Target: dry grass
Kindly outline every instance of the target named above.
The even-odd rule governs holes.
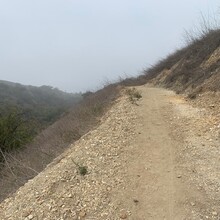
[[[133,88],[129,88],[125,90],[127,91],[126,92],[129,98],[129,100],[130,100],[132,104],[137,104],[137,102],[141,97],[142,99],[142,95],[141,94],[137,89]]]
[[[199,87],[203,86],[205,81],[214,75],[215,75],[218,80],[214,80],[207,88],[209,90],[220,91],[220,83],[218,75],[219,75],[220,63],[219,61],[215,63],[207,68],[204,68],[202,64],[207,60],[220,45],[220,29],[207,29],[207,27],[204,31],[200,31],[199,35],[195,36],[188,36],[189,39],[188,44],[185,48],[179,50],[160,61],[149,69],[145,71],[146,76],[147,80],[151,80],[160,74],[164,70],[169,70],[175,65],[177,66],[172,69],[171,73],[167,76],[163,82],[165,86],[174,90],[179,93],[183,92],[187,90],[195,93],[191,96],[193,97],[200,92],[205,91]]]

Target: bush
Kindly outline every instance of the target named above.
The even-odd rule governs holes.
[[[142,96],[138,90],[134,88],[130,89],[127,89],[126,92],[128,94],[130,101],[134,104],[136,104],[136,101],[140,99],[141,97],[142,99]]]
[[[24,115],[17,110],[10,110],[9,112],[5,114],[0,116],[0,147],[1,153],[5,152],[9,152],[13,150],[18,149],[22,147],[32,139],[33,134],[29,128],[29,124],[28,123],[23,116]],[[3,155],[1,155],[0,158],[1,160]]]

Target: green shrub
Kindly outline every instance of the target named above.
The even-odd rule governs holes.
[[[0,148],[1,152],[9,152],[13,150],[18,149],[22,147],[29,142],[32,138],[33,134],[30,128],[30,124],[29,122],[25,120],[24,115],[17,110],[10,110],[9,112],[3,115],[0,115]],[[2,157],[0,155],[0,161]]]
[[[87,166],[80,165],[73,160],[72,160],[75,165],[76,165],[78,169],[78,173],[82,176],[84,176],[88,173],[88,169]]]

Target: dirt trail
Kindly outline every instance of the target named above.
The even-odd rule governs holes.
[[[174,192],[175,188],[174,183],[174,176],[173,151],[176,143],[171,138],[169,134],[170,130],[164,117],[164,111],[166,110],[168,103],[166,99],[164,99],[164,92],[158,89],[142,87],[140,90],[143,96],[142,100],[139,104],[138,113],[141,117],[136,129],[140,133],[137,139],[134,143],[134,157],[133,161],[129,166],[129,171],[131,174],[139,174],[140,176],[138,180],[135,184],[136,197],[139,198],[140,204],[136,210],[136,219],[174,219]]]
[[[131,103],[126,93],[118,99],[102,120],[101,125],[81,138],[78,142],[58,158],[44,171],[24,186],[19,189],[17,193],[0,204],[0,219],[16,220],[43,219],[75,220],[79,219],[92,220],[115,220],[119,219],[138,220],[184,220],[219,219],[219,203],[218,199],[220,174],[216,173],[219,168],[217,164],[219,150],[217,146],[217,139],[210,142],[210,133],[206,132],[205,140],[201,135],[197,138],[197,131],[206,126],[204,121],[201,127],[201,118],[208,117],[208,113],[192,107],[183,99],[172,92],[163,89],[146,86],[136,87],[142,93],[142,98],[136,105]],[[74,162],[87,166],[88,174],[81,177]],[[209,164],[212,159],[217,162],[210,168]],[[207,141],[210,146],[207,153]]]
[[[187,215],[183,207],[178,207],[179,203],[178,199],[181,198],[181,200],[185,199],[185,195],[181,193],[179,184],[177,179],[181,178],[180,174],[175,173],[174,167],[175,168],[174,152],[179,142],[172,140],[171,132],[170,115],[172,115],[172,107],[169,99],[175,95],[171,92],[156,88],[150,88],[145,86],[139,88],[143,98],[138,104],[137,113],[139,115],[138,122],[136,125],[136,132],[138,135],[135,139],[132,144],[133,147],[130,153],[130,161],[128,164],[128,174],[129,178],[127,190],[128,195],[132,195],[137,202],[136,206],[132,206],[132,219],[140,220],[145,219],[182,219],[182,217]]]
[[[219,136],[210,131],[214,131],[214,125],[219,124],[215,119],[214,124],[206,123],[213,120],[213,115],[205,109],[194,108],[182,97],[175,94],[174,92],[163,89],[146,86],[138,87],[143,97],[138,104],[137,110],[138,119],[136,125],[136,130],[137,136],[134,140],[130,152],[128,167],[128,173],[126,194],[138,199],[138,205],[130,207],[132,214],[131,219],[135,220],[152,219],[182,220],[203,219],[220,219],[219,212],[219,202],[217,198],[219,194],[219,167],[218,163],[219,147]],[[201,129],[205,127],[206,132]],[[219,132],[219,128],[215,131]]]

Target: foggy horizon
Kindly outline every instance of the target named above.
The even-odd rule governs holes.
[[[216,0],[201,0],[178,2],[171,0],[163,2],[157,0],[153,2],[141,0],[137,2],[132,0],[110,1],[95,0],[91,2],[87,0],[77,1],[69,0],[65,1],[57,0],[50,0],[33,2],[26,0],[17,1],[13,0],[0,1],[0,25],[2,32],[0,39],[0,79],[27,85],[39,86],[48,85],[67,92],[83,92],[100,88],[107,81],[115,81],[121,76],[136,76],[165,56],[184,46],[183,30],[190,30],[199,24],[201,15],[209,19],[219,15],[220,2]]]

